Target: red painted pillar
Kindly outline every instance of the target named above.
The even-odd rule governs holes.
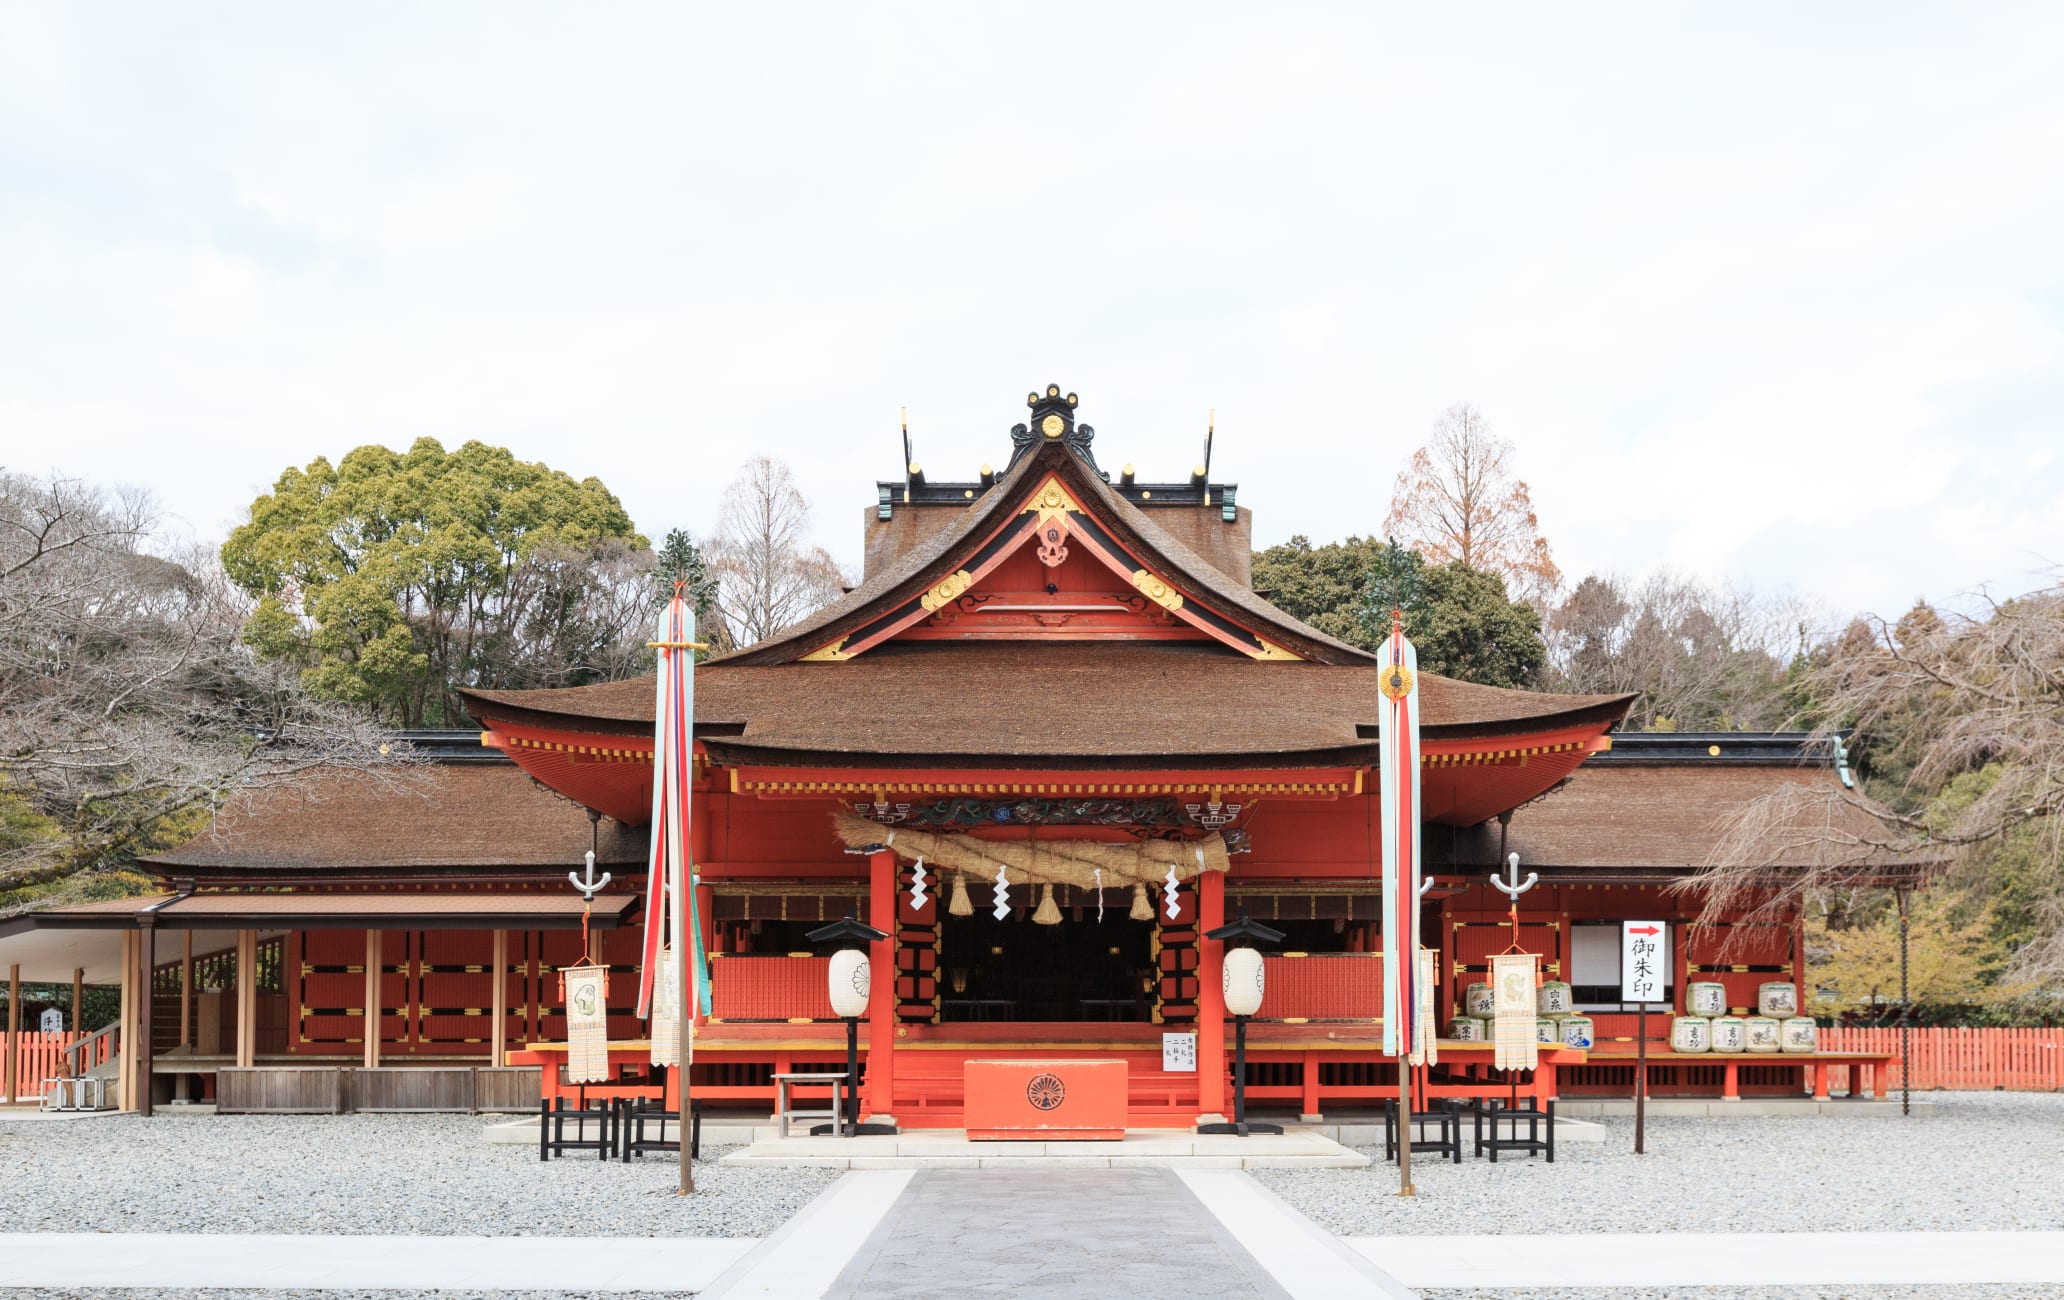
[[[1199,946],[1197,1031],[1198,1035],[1197,1066],[1199,1074],[1199,1111],[1223,1116],[1226,1110],[1225,1009],[1223,989],[1223,942],[1203,938],[1203,932],[1224,925],[1224,872],[1205,870],[1197,876],[1195,896],[1198,909]]]
[[[896,1017],[894,936],[896,930],[895,857],[892,851],[884,850],[870,855],[869,894],[869,924],[890,936],[870,946],[869,1038],[864,1079],[864,1101],[867,1114],[893,1114]]]

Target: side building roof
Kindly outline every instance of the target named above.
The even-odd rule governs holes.
[[[537,783],[513,763],[434,763],[379,777],[349,771],[320,775],[298,786],[238,799],[222,808],[206,831],[182,846],[144,860],[156,872],[167,877],[322,876],[496,877],[562,874],[577,866],[598,836],[597,862],[609,867],[643,864],[646,841],[643,832],[608,819],[592,824],[585,809]]]

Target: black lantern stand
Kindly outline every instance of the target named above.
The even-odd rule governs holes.
[[[1246,1118],[1246,1038],[1249,1015],[1235,1015],[1234,1109],[1233,1121],[1197,1125],[1198,1134],[1235,1134],[1243,1137],[1253,1134],[1280,1134],[1284,1131],[1281,1125],[1263,1122],[1249,1122]],[[1221,942],[1248,941],[1251,946],[1280,943],[1286,936],[1283,932],[1250,919],[1242,906],[1234,922],[1206,932],[1205,938]]]
[[[858,1089],[860,1078],[857,1051],[858,1017],[842,1017],[847,1029],[846,1064],[845,1115],[842,1123],[846,1135],[893,1135],[898,1131],[892,1124],[860,1124]],[[860,922],[850,911],[847,917],[807,932],[805,937],[813,943],[844,943],[867,944],[888,938],[886,933]],[[837,1134],[841,1128],[841,1121],[832,1123],[813,1125],[811,1135]]]

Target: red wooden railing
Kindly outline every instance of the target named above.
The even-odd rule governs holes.
[[[1985,1028],[1913,1028],[1911,1032],[1912,1089],[2045,1091],[2064,1089],[2064,1029]],[[1894,1055],[1888,1081],[1880,1084],[1882,1091],[1900,1087],[1900,1031],[1896,1028],[1836,1028],[1819,1030],[1819,1046],[1826,1051],[1881,1051]],[[1838,1091],[1846,1085],[1847,1067],[1834,1070],[1832,1084]]]

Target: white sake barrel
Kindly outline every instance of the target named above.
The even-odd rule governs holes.
[[[1781,1039],[1780,1022],[1774,1018],[1757,1016],[1745,1020],[1746,1050],[1751,1053],[1778,1053],[1781,1049]]]
[[[1711,1022],[1707,1017],[1691,1016],[1681,1016],[1673,1019],[1670,1036],[1671,1050],[1680,1053],[1703,1053],[1711,1050]]]
[[[1560,1019],[1562,1042],[1568,1046],[1589,1049],[1594,1045],[1593,1023],[1589,1017],[1572,1015]]]
[[[1717,982],[1694,982],[1687,985],[1686,1011],[1689,1015],[1709,1018],[1724,1015],[1728,1009],[1725,985]]]
[[[1463,1014],[1470,1017],[1488,1018],[1494,1014],[1495,994],[1488,983],[1472,982],[1466,986],[1463,1004]]]
[[[1817,1050],[1817,1022],[1809,1017],[1794,1017],[1783,1020],[1780,1025],[1781,1049],[1787,1053],[1811,1053]]]
[[[1486,1021],[1480,1018],[1467,1016],[1457,1016],[1450,1021],[1448,1036],[1450,1040],[1464,1042],[1479,1042],[1488,1041]]]
[[[1783,1019],[1794,1017],[1800,1013],[1796,986],[1788,982],[1768,982],[1760,985],[1758,992],[1758,1012],[1761,1016]]]
[[[1537,1013],[1542,1016],[1565,1016],[1575,1011],[1571,985],[1562,981],[1548,981],[1542,983],[1537,990]]]
[[[1536,1024],[1536,1035],[1538,1043],[1547,1044],[1559,1044],[1561,1040],[1561,1017],[1538,1017]]]
[[[1718,1053],[1740,1053],[1746,1051],[1747,1037],[1746,1021],[1738,1017],[1724,1016],[1714,1018],[1711,1023],[1712,1051]]]

